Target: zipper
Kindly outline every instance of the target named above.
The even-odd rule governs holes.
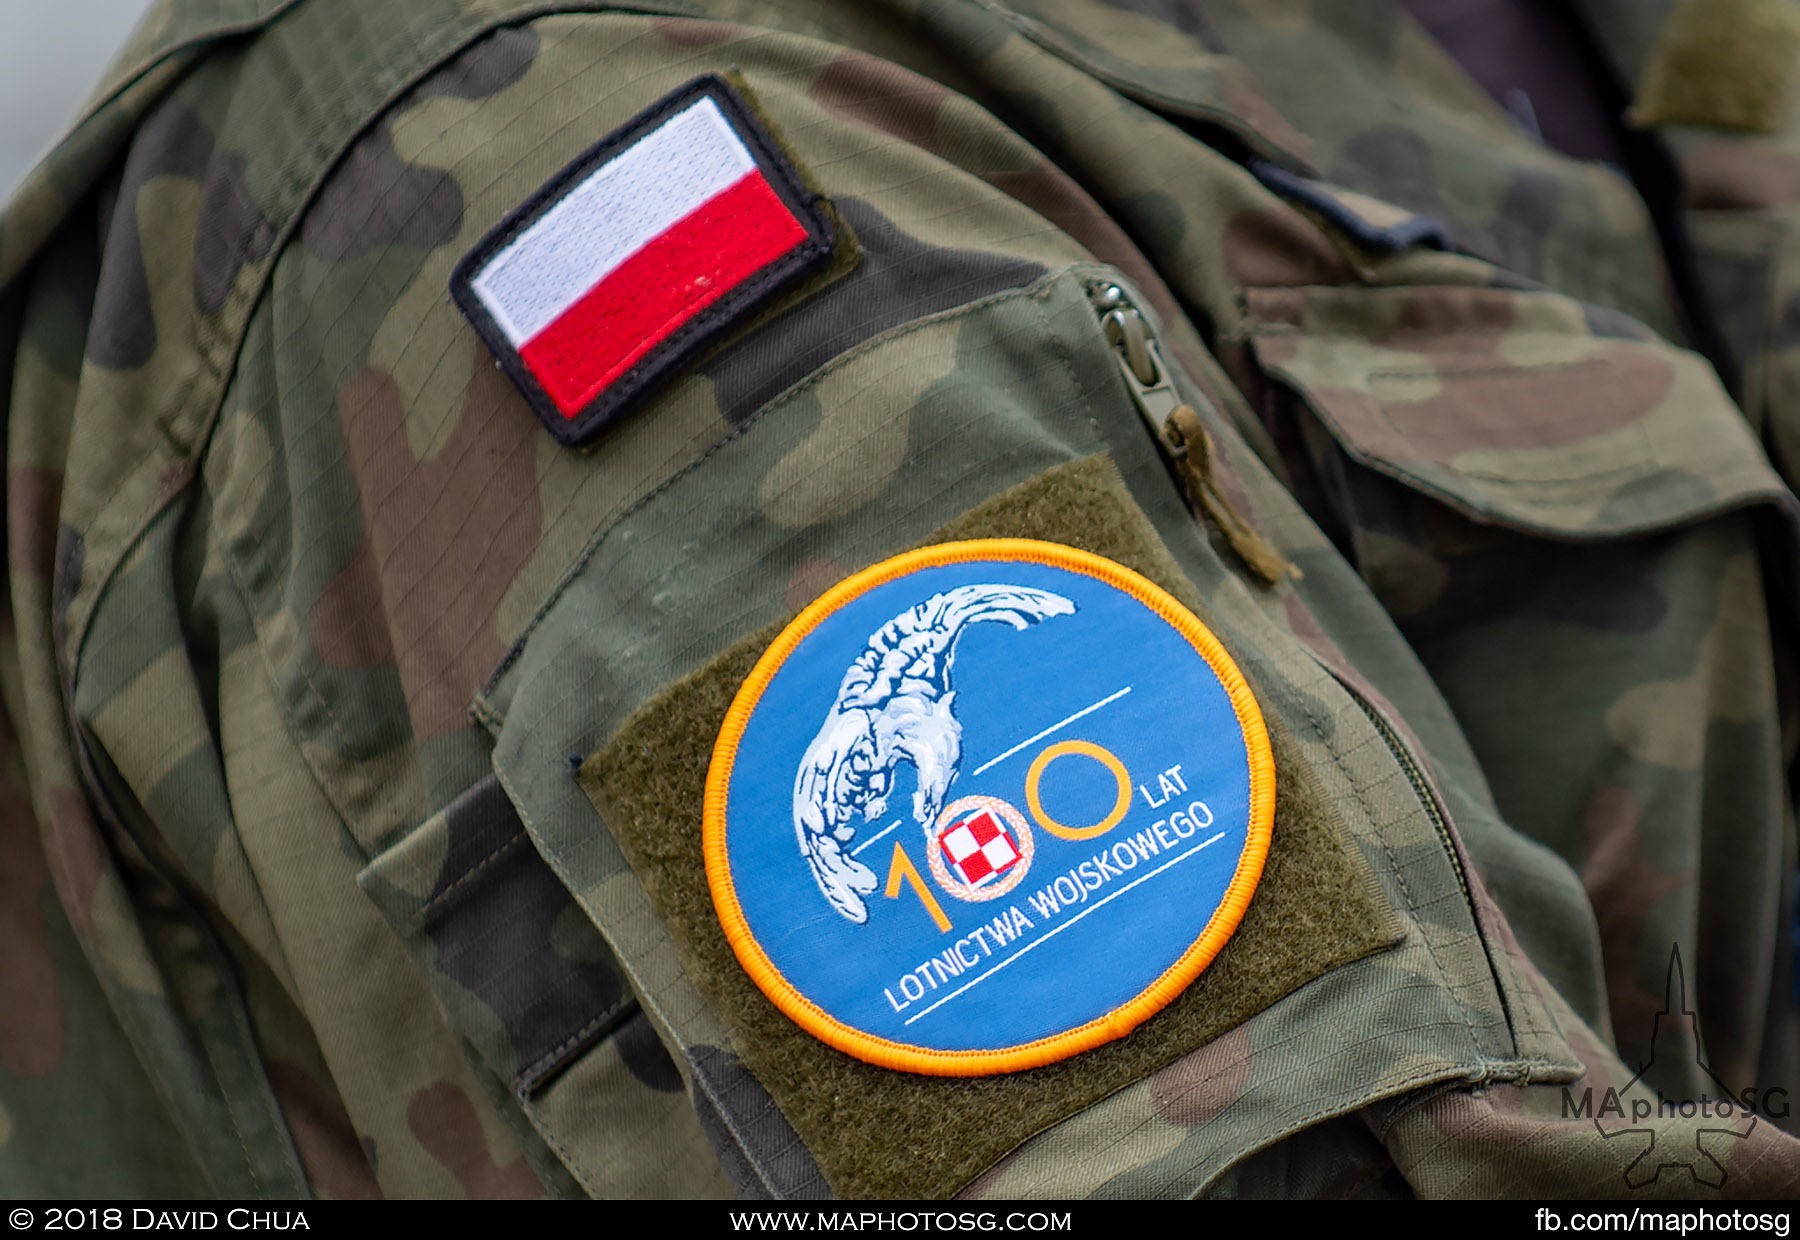
[[[1213,467],[1217,451],[1201,417],[1175,388],[1172,369],[1165,360],[1155,329],[1121,284],[1100,279],[1088,285],[1089,298],[1133,403],[1175,471],[1191,504],[1209,516],[1235,554],[1266,586],[1302,574],[1244,518],[1218,484]]]
[[[1474,900],[1462,854],[1456,843],[1448,818],[1436,789],[1410,744],[1390,720],[1387,713],[1366,697],[1360,689],[1321,661],[1333,679],[1357,705],[1378,733],[1400,767],[1431,822],[1453,872],[1465,904],[1478,931],[1477,939],[1482,949],[1509,1030],[1517,1037],[1517,1024],[1513,998],[1501,977],[1494,946],[1485,932],[1479,932],[1483,918]]]
[[[1328,666],[1327,670],[1357,705],[1379,734],[1406,776],[1415,794],[1427,813],[1452,867],[1465,902],[1474,912],[1474,902],[1461,854],[1435,788],[1409,744],[1383,711],[1367,698],[1362,691]]]
[[[1212,519],[1237,555],[1268,584],[1301,574],[1238,515],[1211,477],[1211,437],[1195,412],[1178,394],[1152,323],[1135,305],[1129,292],[1119,283],[1101,280],[1089,285],[1089,297],[1137,410],[1177,472],[1188,498]],[[1383,711],[1356,686],[1321,660],[1320,664],[1355,703],[1380,736],[1430,820],[1470,913],[1479,922],[1466,869],[1438,792],[1411,745]],[[1496,973],[1495,986],[1511,1023],[1511,1002]],[[1491,950],[1483,935],[1482,944],[1492,970]]]
[[[1174,388],[1172,371],[1165,359],[1153,326],[1120,283],[1102,280],[1089,285],[1089,298],[1138,412],[1181,476],[1184,489],[1213,519],[1235,551],[1270,584],[1296,571],[1231,508],[1211,478],[1211,439],[1197,415]],[[1449,858],[1466,902],[1472,902],[1468,879],[1437,793],[1412,749],[1384,713],[1352,685],[1333,674],[1383,738],[1426,811]],[[1266,555],[1254,545],[1240,546],[1247,536],[1267,549]]]

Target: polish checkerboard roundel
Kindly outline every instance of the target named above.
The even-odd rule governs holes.
[[[1273,819],[1275,774],[1259,705],[1224,647],[1196,616],[1152,582],[1116,563],[1076,549],[1024,539],[941,544],[897,556],[844,580],[803,611],[770,646],[738,693],[716,742],[704,803],[704,858],[716,912],[741,965],[778,1008],[812,1034],[856,1058],[894,1069],[957,1077],[1043,1066],[1124,1035],[1168,1004],[1209,965],[1239,924],[1263,870]]]

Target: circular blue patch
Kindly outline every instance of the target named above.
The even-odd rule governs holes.
[[[826,1042],[871,1063],[933,1074],[970,1075],[1041,1066],[1120,1036],[1164,1006],[1203,970],[1237,926],[1263,868],[1274,807],[1273,770],[1259,708],[1229,655],[1199,620],[1153,583],[1111,561],[1066,547],[1019,539],[938,545],[894,558],[845,580],[808,608],[776,640],[740,691],[718,740],[708,781],[704,842],[709,880],[724,929],[746,971],[784,1012]]]

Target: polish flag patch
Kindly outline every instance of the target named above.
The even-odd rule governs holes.
[[[450,289],[457,303],[553,435],[564,444],[579,445],[619,419],[630,405],[806,273],[828,263],[837,239],[831,217],[754,114],[725,79],[708,76],[686,85],[592,147],[499,224],[457,266]]]

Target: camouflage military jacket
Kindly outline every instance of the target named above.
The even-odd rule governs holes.
[[[1655,229],[1630,180],[1535,144],[1395,5],[1228,0],[629,0],[170,0],[154,10],[87,114],[15,197],[0,227],[9,615],[0,667],[7,738],[0,818],[0,1193],[599,1196],[1794,1195],[1800,1143],[1783,1131],[1794,1074],[1794,500],[1777,469],[1800,423],[1793,331],[1795,159],[1789,139],[1663,132],[1691,177],[1686,221],[1735,379],[1690,352]],[[1235,937],[1187,990],[1125,1038],[1031,1070],[954,1079],[882,1068],[823,1045],[768,1002],[727,952],[700,868],[707,757],[739,683],[790,617],[846,575],[911,548],[995,536],[1059,542],[1129,566],[1200,617],[1241,669],[1267,723],[1277,780],[1269,862]],[[587,148],[681,86],[714,74],[749,101],[851,242],[820,280],[715,336],[584,448],[549,436],[447,292],[463,256]],[[1587,2],[1624,82],[1640,73],[1668,5]],[[1170,361],[1153,402],[1120,343],[1137,330]]]

